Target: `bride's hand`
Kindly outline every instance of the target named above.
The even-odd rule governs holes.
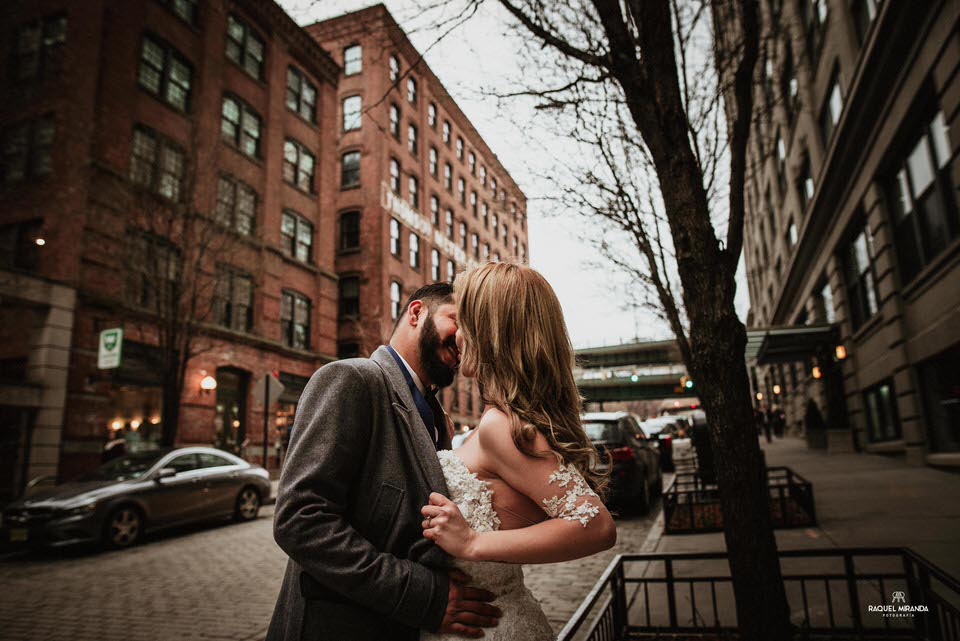
[[[478,533],[470,528],[456,504],[446,497],[437,493],[431,493],[428,504],[422,508],[421,512],[425,519],[422,523],[424,537],[433,541],[446,552],[456,558],[464,560],[471,560],[472,552]]]

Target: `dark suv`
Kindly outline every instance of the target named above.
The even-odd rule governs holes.
[[[618,505],[625,509],[634,509],[645,514],[662,488],[662,475],[659,462],[660,456],[655,444],[644,435],[635,417],[625,412],[611,413],[588,413],[583,416],[583,426],[588,437],[604,458],[608,452],[612,463],[609,492],[610,502]]]

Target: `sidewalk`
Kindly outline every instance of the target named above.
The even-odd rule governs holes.
[[[822,451],[808,450],[803,440],[788,438],[762,445],[768,465],[789,467],[812,483],[819,526],[811,528],[775,531],[779,550],[812,549],[829,547],[900,546],[909,547],[953,576],[960,576],[960,474],[923,467],[909,466],[900,459],[872,454],[828,454]],[[722,534],[664,535],[662,512],[653,530],[660,536],[652,536],[644,547],[645,552],[669,553],[703,551],[719,551],[725,548]]]

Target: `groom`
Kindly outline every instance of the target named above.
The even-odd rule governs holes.
[[[302,394],[279,487],[274,522],[274,538],[290,558],[266,641],[417,641],[420,629],[480,638],[483,627],[495,626],[500,612],[490,604],[493,594],[465,585],[468,577],[454,570],[445,570],[451,558],[422,535],[420,510],[433,491],[448,494],[436,450],[450,448],[451,430],[434,393],[452,382],[460,360],[456,345],[456,310],[449,282],[423,286],[411,296],[395,327],[389,346],[380,346],[370,359],[351,359],[329,363],[316,372]]]

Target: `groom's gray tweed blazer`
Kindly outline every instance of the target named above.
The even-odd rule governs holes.
[[[274,538],[290,558],[266,641],[417,641],[420,629],[437,630],[442,620],[448,599],[447,555],[422,535],[420,510],[432,491],[448,494],[432,440],[414,404],[412,395],[395,359],[382,345],[369,359],[348,359],[327,364],[315,373],[301,395],[279,488],[274,521]],[[441,429],[444,449],[450,448],[447,429]]]

